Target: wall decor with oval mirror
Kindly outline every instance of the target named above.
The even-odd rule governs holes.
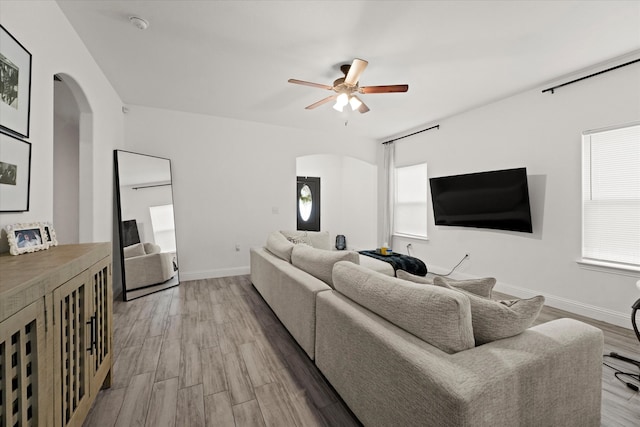
[[[312,231],[320,231],[320,177],[305,177],[297,176],[297,193],[296,197],[297,213],[297,230]]]
[[[116,184],[116,199],[119,229],[120,255],[122,269],[123,299],[126,301],[179,285],[179,277],[173,204],[173,193],[170,160],[163,158],[120,150],[114,150],[114,157]]]

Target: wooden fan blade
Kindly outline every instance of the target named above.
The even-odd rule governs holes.
[[[338,95],[332,95],[306,107],[305,108],[311,110],[309,109],[313,109],[319,106],[336,99]]]
[[[333,88],[332,86],[304,81],[299,80],[295,79],[289,79],[288,82],[290,83],[308,86],[315,87],[328,90],[332,90]]]
[[[362,73],[368,65],[368,62],[364,60],[356,58],[350,67],[345,79],[344,83],[352,86],[356,84],[359,80]]]
[[[363,94],[388,93],[399,92],[408,92],[408,85],[394,85],[372,86],[359,87],[359,92]]]

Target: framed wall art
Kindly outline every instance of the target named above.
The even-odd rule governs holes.
[[[12,136],[0,133],[0,212],[23,212],[29,210],[31,143],[19,139]]]
[[[45,240],[45,232],[41,223],[19,223],[17,224],[7,225],[6,229],[9,246],[9,252],[13,255],[17,255],[48,249],[48,244]]]
[[[29,137],[30,100],[31,85],[31,67],[32,59],[31,54],[0,24],[0,128],[23,137]]]

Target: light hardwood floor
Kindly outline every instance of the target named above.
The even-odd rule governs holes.
[[[115,301],[114,306],[114,362],[112,388],[100,392],[84,426],[305,426],[356,426],[361,425],[274,315],[251,284],[248,276],[233,277],[185,282],[179,286],[129,302]],[[603,366],[603,426],[640,426],[640,396],[615,379],[611,369]],[[614,351],[636,359],[640,358],[640,346],[632,331],[579,317],[605,331],[605,352]],[[545,306],[537,323],[561,317],[578,317]],[[611,364],[632,372],[634,367],[612,360]]]

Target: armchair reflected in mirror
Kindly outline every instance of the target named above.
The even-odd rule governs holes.
[[[114,158],[116,182],[116,199],[119,229],[120,255],[122,270],[123,298],[126,301],[179,285],[178,258],[177,259],[171,169],[171,164],[169,159],[114,149]]]

